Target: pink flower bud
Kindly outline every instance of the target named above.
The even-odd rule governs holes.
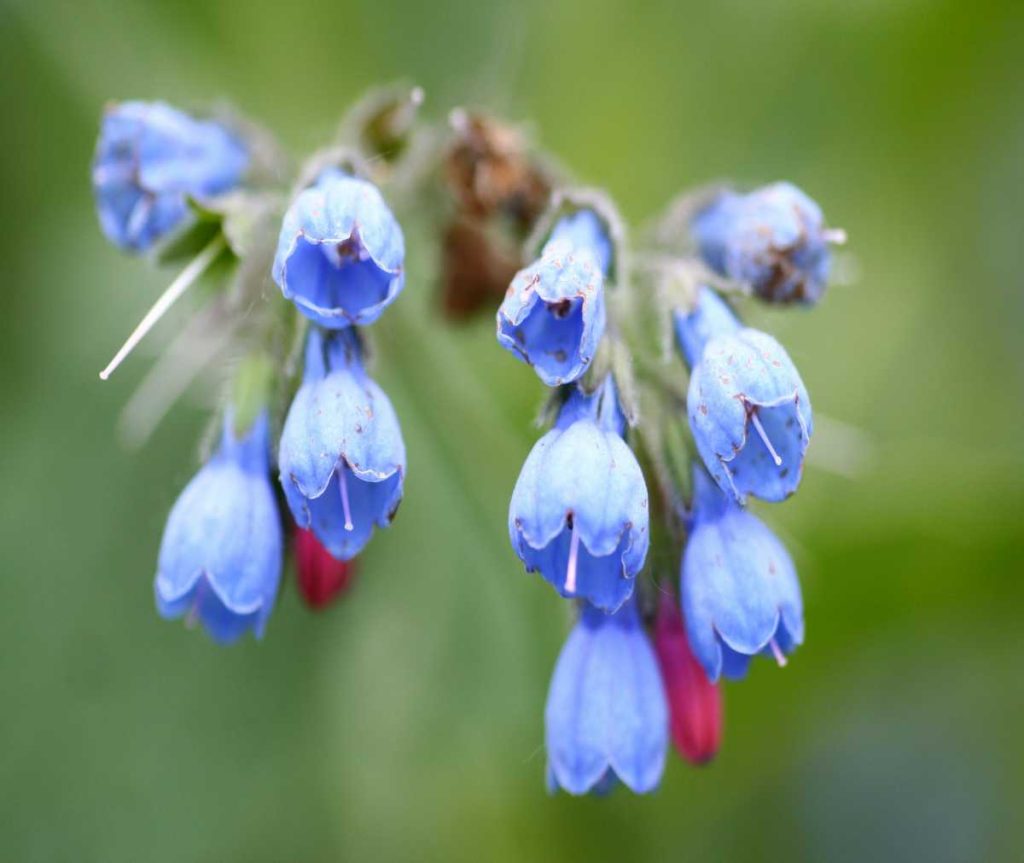
[[[714,757],[719,747],[722,733],[722,709],[720,688],[710,681],[690,649],[678,601],[673,593],[666,591],[661,595],[654,633],[654,642],[669,704],[670,729],[673,742],[680,755],[693,764],[705,764]]]
[[[295,558],[300,592],[309,606],[314,609],[325,608],[339,594],[346,591],[351,585],[355,572],[355,560],[341,561],[333,557],[311,531],[296,527],[293,533]]]

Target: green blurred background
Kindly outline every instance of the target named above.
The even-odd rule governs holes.
[[[1024,7],[1019,3],[889,0],[754,2],[437,2],[66,2],[27,0],[0,4],[0,100],[6,145],[0,164],[0,524],[3,532],[0,589],[0,858],[11,861],[632,860],[1020,860],[1024,849],[1024,672],[1024,504],[1021,216],[1024,199]],[[185,105],[223,97],[276,129],[297,154],[318,146],[364,87],[401,77],[423,84],[434,117],[458,103],[486,105],[533,125],[540,140],[590,182],[606,186],[634,224],[661,207],[677,189],[728,175],[749,183],[787,177],[809,191],[849,234],[851,285],[835,287],[814,313],[763,316],[799,364],[818,412],[860,430],[823,426],[817,459],[858,456],[854,478],[810,467],[798,497],[767,515],[794,551],[804,586],[809,639],[784,672],[761,662],[744,684],[728,686],[725,746],[713,767],[697,770],[672,757],[659,793],[597,800],[545,796],[542,714],[548,679],[569,621],[564,608],[537,578],[524,576],[507,543],[507,497],[531,442],[539,383],[495,345],[490,323],[451,332],[430,310],[432,272],[417,256],[399,314],[381,320],[379,376],[402,417],[412,470],[398,523],[371,543],[354,594],[322,616],[307,613],[289,580],[265,639],[225,650],[154,615],[151,583],[164,514],[192,472],[205,410],[185,401],[141,451],[124,451],[114,435],[118,411],[149,364],[136,356],[106,385],[95,374],[170,276],[120,256],[102,241],[92,210],[87,171],[102,103],[110,97],[162,98]],[[428,242],[414,224],[409,245]]]

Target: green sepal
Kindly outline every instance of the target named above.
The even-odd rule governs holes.
[[[237,368],[232,382],[231,402],[234,408],[233,419],[234,429],[237,436],[241,437],[269,403],[274,391],[275,381],[275,368],[270,358],[265,353],[252,353],[245,357]]]
[[[221,228],[221,215],[200,208],[190,199],[189,204],[190,213],[182,223],[156,244],[150,254],[153,261],[159,265],[182,264],[191,260],[210,244]]]

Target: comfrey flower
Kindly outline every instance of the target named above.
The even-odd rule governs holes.
[[[592,362],[605,327],[606,319],[604,283],[611,262],[612,248],[606,227],[592,210],[581,210],[560,220],[556,225],[538,260],[516,274],[497,314],[497,339],[502,346],[531,366],[546,385],[555,386],[576,381]]]
[[[819,206],[791,183],[779,182],[743,195],[727,190],[718,196],[693,219],[691,229],[705,262],[722,276],[750,284],[757,295],[766,300],[782,303],[796,302],[815,303],[821,298],[827,283],[831,261],[828,242],[842,241],[843,232],[825,229],[822,213]]]
[[[580,618],[561,651],[551,682],[545,712],[549,789],[562,788],[573,794],[608,791],[617,779],[636,793],[648,793],[658,785],[664,768],[668,735],[668,709],[656,657],[639,619],[635,603],[631,600],[613,615],[607,615],[585,603]]]
[[[802,474],[804,457],[814,425],[808,393],[789,356],[774,338],[758,330],[742,327],[721,298],[708,288],[701,288],[696,307],[690,314],[675,313],[676,337],[692,369],[687,400],[688,417],[699,454],[717,483],[743,504],[748,494],[769,501],[781,501],[797,490]]]
[[[372,324],[396,298],[404,286],[404,239],[400,226],[378,190],[372,183],[349,175],[335,167],[322,172],[315,184],[301,192],[288,209],[283,221],[273,266],[273,277],[287,299],[291,300],[302,314],[324,327],[333,329]]]
[[[647,490],[639,464],[623,438],[625,426],[613,380],[610,375],[592,395],[574,387],[553,428],[535,444],[522,469],[511,498],[508,532],[514,549],[529,571],[537,571],[565,597],[581,597],[604,611],[615,611],[632,593],[636,575],[644,563],[649,543]]]
[[[225,417],[220,448],[182,492],[170,513],[162,541],[155,584],[156,604],[161,617],[171,619],[187,615],[189,620],[198,619],[213,638],[220,643],[233,643],[248,629],[261,637],[274,605],[282,569],[282,530],[274,491],[269,477],[268,420],[264,411],[240,440],[235,437],[230,414]]]
[[[325,332],[311,328],[305,351],[304,379],[287,415],[280,442],[279,457],[280,477],[289,507],[299,528],[309,529],[336,558],[346,561],[359,553],[370,539],[374,526],[386,527],[391,523],[402,497],[406,463],[405,449],[397,417],[387,396],[368,376],[363,368],[359,338],[355,331]]]
[[[654,644],[664,682],[669,708],[671,738],[680,755],[693,764],[705,764],[715,756],[720,745],[722,732],[722,700],[718,685],[711,682],[690,648],[679,606],[674,593],[666,588],[660,595],[654,634]]]
[[[782,544],[760,520],[742,508],[713,484],[700,467],[694,466],[693,522],[683,557],[681,580],[681,601],[689,643],[709,678],[716,682],[722,674],[731,679],[744,677],[751,657],[758,654],[773,656],[781,666],[785,664],[785,656],[803,642],[804,630],[802,599],[794,565]]]
[[[100,224],[107,238],[119,248],[136,252],[145,251],[184,222],[188,214],[188,198],[202,199],[226,192],[240,184],[249,164],[249,157],[242,143],[216,122],[197,120],[163,103],[125,102],[113,105],[104,115],[92,167],[92,181]]]

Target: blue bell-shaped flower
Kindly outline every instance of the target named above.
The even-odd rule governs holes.
[[[638,794],[652,791],[660,781],[664,766],[668,739],[668,710],[664,688],[655,653],[638,617],[635,601],[631,600],[610,616],[584,603],[581,616],[561,652],[550,684],[545,713],[548,788],[552,791],[560,787],[573,794],[607,793],[618,780]]]
[[[687,403],[690,424],[698,452],[715,481],[743,504],[748,494],[768,501],[779,502],[795,492],[801,479],[805,454],[814,425],[808,393],[788,354],[774,338],[758,330],[740,327],[716,293],[703,287],[695,310],[687,315],[675,313],[676,336],[692,367]]]
[[[579,597],[606,611],[614,611],[632,594],[635,578],[644,563],[649,543],[647,490],[639,464],[623,438],[625,426],[613,380],[609,375],[598,389],[590,395],[575,387],[561,410],[556,425],[535,444],[522,469],[511,498],[508,532],[514,549],[529,571],[538,571],[564,597]]]
[[[287,299],[291,300],[301,313],[321,326],[332,329],[372,324],[396,298],[404,286],[404,239],[400,226],[378,190],[372,183],[331,167],[322,173],[314,185],[302,191],[291,204],[283,221],[273,267],[273,277]]]
[[[605,328],[606,319],[604,283],[610,265],[612,250],[607,228],[592,210],[582,210],[561,219],[556,225],[538,260],[516,274],[497,314],[497,339],[502,346],[531,366],[546,385],[555,386],[573,382],[581,376],[592,361]]]
[[[761,299],[779,303],[815,303],[820,299],[826,287],[831,265],[829,242],[837,239],[843,233],[826,229],[822,213],[817,204],[789,182],[777,182],[744,195],[729,191],[723,192],[695,216],[690,228],[705,262],[722,276],[749,284]]]
[[[734,679],[744,677],[751,657],[758,654],[773,656],[783,665],[786,656],[804,641],[804,623],[800,587],[792,561],[779,540],[760,520],[742,508],[712,482],[702,468],[694,465],[693,519],[683,558],[681,578],[681,602],[690,646],[712,682],[722,675]]]
[[[358,334],[351,329],[326,333],[314,327],[308,335],[303,382],[288,412],[281,437],[279,453],[280,479],[291,511],[299,527],[312,530],[330,553],[340,560],[349,560],[361,551],[371,537],[374,526],[389,526],[402,498],[407,457],[399,423],[388,397],[364,371]]]
[[[118,247],[133,252],[145,251],[184,222],[188,215],[188,198],[203,199],[223,193],[240,184],[249,164],[249,157],[243,144],[218,123],[197,120],[163,103],[125,102],[112,105],[104,114],[92,168],[92,182],[100,224],[107,238]]]
[[[219,449],[182,492],[172,509],[164,531],[155,583],[157,609],[162,617],[172,619],[187,615],[190,620],[198,620],[216,641],[229,644],[251,629],[260,638],[273,608],[281,575],[283,540],[279,512],[269,474],[268,421],[264,411],[240,440],[235,437],[230,414],[226,416]]]

